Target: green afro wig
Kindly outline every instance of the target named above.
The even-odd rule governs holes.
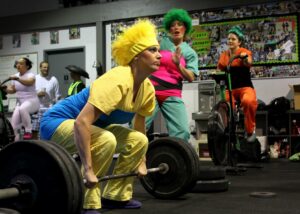
[[[186,28],[186,34],[189,34],[192,28],[192,20],[188,13],[184,10],[182,9],[178,9],[174,8],[174,9],[169,10],[167,14],[164,17],[163,22],[163,26],[168,32],[171,26],[174,21],[178,21],[183,22]]]
[[[245,36],[244,35],[243,31],[242,30],[239,26],[234,26],[228,31],[228,35],[230,33],[236,34],[239,39],[239,40],[243,41]]]

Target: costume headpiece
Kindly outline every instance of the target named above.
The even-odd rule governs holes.
[[[89,74],[83,69],[75,65],[69,65],[65,67],[65,68],[71,72],[75,73],[79,75],[89,79]]]
[[[178,9],[174,8],[174,9],[169,10],[167,14],[164,17],[163,21],[163,25],[165,29],[165,30],[169,31],[169,30],[171,26],[174,21],[178,21],[183,22],[186,28],[186,34],[190,33],[190,32],[192,28],[192,20],[187,11],[182,9]]]
[[[156,26],[148,20],[138,20],[135,24],[128,28],[124,30],[122,34],[119,35],[112,45],[112,55],[117,64],[124,66],[128,65],[135,56],[149,47],[154,46],[159,46],[157,39]]]
[[[239,26],[234,26],[227,32],[229,33],[233,33],[238,36],[238,37],[242,42],[244,39],[244,34],[242,30]]]

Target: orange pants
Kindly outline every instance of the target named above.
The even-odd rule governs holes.
[[[233,103],[235,103],[235,100],[239,99],[240,100],[242,109],[243,109],[244,115],[245,121],[244,119],[245,129],[248,134],[252,134],[255,130],[256,124],[256,112],[258,104],[256,96],[256,90],[250,87],[242,87],[244,88],[233,89],[232,91],[232,95]],[[226,94],[226,100],[230,101],[229,100],[229,93],[227,89]]]

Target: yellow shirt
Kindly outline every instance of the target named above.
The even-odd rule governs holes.
[[[90,88],[90,94],[88,102],[93,105],[104,113],[104,114],[109,115],[112,111],[116,110],[120,110],[128,112],[132,112],[137,113],[142,116],[150,116],[154,110],[155,106],[155,91],[153,86],[148,78],[145,79],[141,85],[137,93],[135,100],[133,102],[133,90],[134,82],[133,75],[129,66],[119,66],[109,71],[93,82]]]

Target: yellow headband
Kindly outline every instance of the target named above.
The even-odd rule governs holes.
[[[112,43],[112,55],[117,64],[124,66],[128,65],[135,56],[149,47],[154,46],[159,46],[157,39],[156,26],[148,20],[138,20],[135,24],[124,30],[122,34],[118,36],[116,40]]]

